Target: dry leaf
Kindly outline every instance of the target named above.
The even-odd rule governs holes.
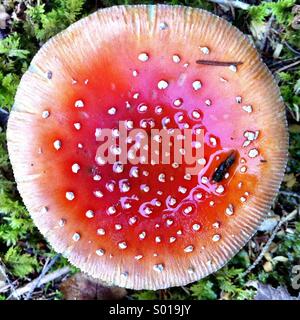
[[[1,263],[0,265],[0,289],[4,287],[5,285],[6,287],[6,274],[4,269],[5,268],[1,266]]]
[[[295,5],[292,9],[292,13],[296,14],[300,14],[300,5]]]
[[[266,232],[265,231],[269,232],[273,230],[276,226],[277,225],[280,218],[280,217],[276,215],[277,216],[273,216],[264,220],[258,229],[260,231]]]
[[[273,261],[278,262],[282,262],[283,263],[288,262],[289,259],[287,257],[281,256],[277,256],[273,258]]]
[[[259,22],[251,21],[250,28],[250,30],[253,36],[256,41],[260,41],[263,40],[264,36],[266,32],[267,26],[267,24],[263,22]]]
[[[289,126],[289,131],[292,133],[300,133],[300,125],[296,124],[293,124]]]
[[[5,9],[3,5],[0,5],[0,29],[6,29],[9,18],[10,20],[10,15],[6,13]]]
[[[299,30],[300,28],[300,5],[295,5],[292,10],[292,13],[296,14],[295,15],[295,16],[292,22],[292,28],[296,30]]]
[[[273,267],[271,262],[269,261],[268,261],[263,264],[263,268],[265,272],[269,272],[273,271]]]
[[[86,275],[82,273],[78,273],[71,277],[67,280],[63,282],[60,288],[66,300],[120,300],[126,296],[127,292],[124,288],[114,287],[109,287],[104,283],[100,281]]]
[[[291,174],[286,174],[284,177],[284,182],[286,182],[286,186],[289,188],[292,188],[295,184],[297,181],[295,176],[292,172]]]
[[[286,288],[281,286],[277,288],[274,288],[270,285],[266,285],[259,283],[257,285],[257,293],[254,299],[257,300],[300,300],[300,293],[298,297],[294,297],[290,295]]]

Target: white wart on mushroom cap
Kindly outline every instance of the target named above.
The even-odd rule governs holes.
[[[220,18],[202,10],[180,7],[142,5],[103,9],[78,22],[49,41],[34,58],[29,69],[22,79],[8,123],[8,148],[18,187],[25,203],[36,224],[55,249],[65,255],[75,265],[96,278],[121,286],[137,289],[156,289],[182,285],[204,277],[224,265],[251,237],[263,219],[280,185],[287,158],[287,134],[284,108],[272,76],[260,60],[256,51],[239,31]],[[128,133],[135,128],[202,128],[204,132],[204,157],[198,160],[205,166],[196,176],[186,175],[186,164],[104,164],[103,159],[95,158],[100,142],[95,140],[103,128],[117,129],[119,121],[126,121]],[[205,65],[204,60],[234,63],[226,66]],[[115,154],[122,152],[118,145],[110,146]]]

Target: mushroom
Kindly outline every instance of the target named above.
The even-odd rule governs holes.
[[[281,183],[287,159],[287,130],[284,105],[272,76],[260,59],[258,53],[242,33],[225,21],[206,11],[179,6],[155,5],[137,5],[103,9],[77,22],[45,44],[33,59],[29,69],[22,78],[9,119],[7,133],[9,153],[19,191],[36,225],[56,251],[63,253],[71,263],[95,278],[124,287],[138,289],[156,289],[182,285],[198,280],[219,269],[240,250],[256,231],[268,212]],[[119,124],[122,120],[128,133],[137,128],[152,129],[172,128],[204,130],[204,155],[197,160],[202,166],[196,174],[186,173],[187,164],[171,161],[167,164],[155,161],[133,164],[129,161],[109,163],[96,154],[101,143],[98,139],[105,128],[111,129],[116,140],[121,136]],[[120,146],[112,145],[108,147],[118,157],[122,152]],[[128,160],[134,160],[138,155],[128,151]],[[132,145],[132,138],[127,137],[127,144]],[[180,149],[178,154],[184,155],[185,149]],[[195,150],[202,145],[194,143]]]

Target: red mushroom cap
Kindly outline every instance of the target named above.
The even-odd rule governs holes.
[[[284,106],[273,78],[246,37],[225,21],[203,10],[162,5],[152,6],[141,5],[103,9],[76,23],[46,43],[34,58],[29,69],[23,77],[16,96],[14,108],[10,115],[7,132],[9,153],[20,193],[36,225],[54,248],[68,257],[69,261],[89,274],[110,283],[136,289],[156,289],[186,284],[204,277],[220,268],[245,245],[263,220],[278,190],[283,175],[287,157],[287,132]],[[194,175],[186,174],[188,165],[184,162],[178,165],[173,159],[168,163],[103,163],[98,153],[101,143],[96,138],[104,128],[114,129],[115,137],[120,136],[119,125],[124,120],[127,132],[140,128],[149,133],[151,129],[192,129],[195,135],[201,129],[204,135],[204,154],[197,160],[204,166]],[[122,152],[118,144],[109,146],[115,156]],[[128,154],[128,158],[135,159],[137,155]]]

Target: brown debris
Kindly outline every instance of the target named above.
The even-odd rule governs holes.
[[[7,28],[9,19],[10,19],[10,16],[6,11],[3,5],[0,5],[0,29],[5,30]]]
[[[121,300],[127,295],[127,291],[123,288],[117,287],[109,287],[105,283],[88,276],[82,273],[78,273],[63,282],[60,288],[64,296],[64,300]]]
[[[292,22],[292,28],[296,30],[300,30],[300,5],[295,5],[292,10],[292,13],[296,15],[295,16]]]

